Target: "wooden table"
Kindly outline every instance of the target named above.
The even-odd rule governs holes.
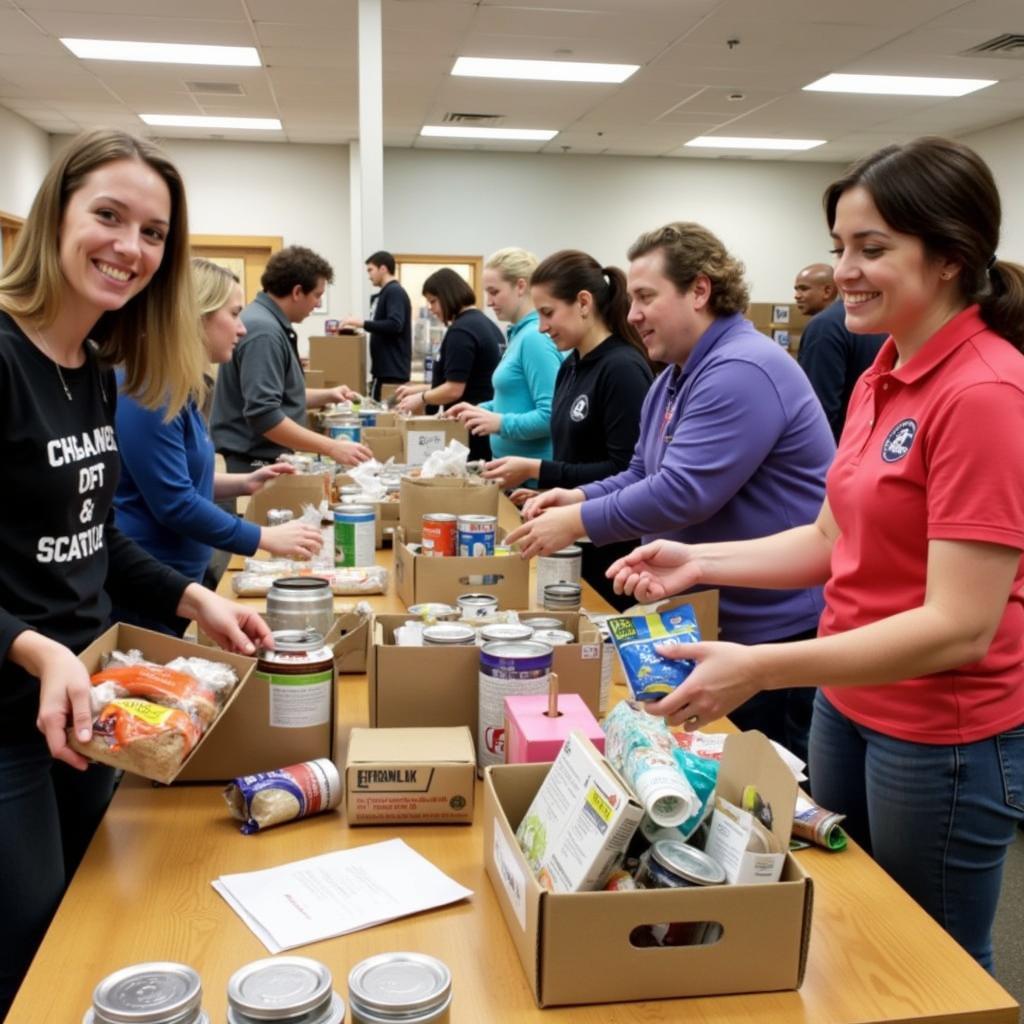
[[[482,791],[478,782],[476,822],[471,826],[349,827],[342,814],[326,814],[246,837],[228,816],[218,786],[155,787],[131,777],[121,785],[37,955],[8,1018],[9,1024],[77,1024],[90,1002],[93,985],[116,968],[150,959],[187,962],[201,973],[212,1024],[226,1021],[226,981],[239,966],[267,955],[265,948],[209,885],[220,874],[260,869],[332,851],[399,837],[475,894],[470,901],[295,950],[325,962],[334,974],[336,988],[347,1001],[347,972],[364,957],[387,951],[416,950],[440,957],[453,970],[453,1023],[538,1022],[576,1024],[652,1024],[656,1021],[840,1024],[907,1021],[1016,1024],[1019,1009],[1016,1002],[855,845],[839,855],[811,849],[797,855],[815,882],[814,917],[806,979],[800,991],[537,1010],[483,866]],[[343,746],[350,727],[368,723],[366,678],[346,675],[338,683],[339,733]],[[371,600],[378,612],[404,610],[393,592]],[[593,591],[585,592],[586,607],[601,607]]]

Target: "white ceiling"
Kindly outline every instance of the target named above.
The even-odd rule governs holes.
[[[1024,33],[1024,0],[567,0],[382,0],[384,36],[384,142],[391,146],[713,158],[720,153],[679,148],[696,134],[826,138],[827,144],[790,160],[847,160],[881,144],[927,133],[962,134],[1024,116],[1024,47],[1016,58],[964,57],[959,53],[1002,33]],[[0,0],[0,103],[50,133],[65,133],[100,124],[144,131],[138,113],[280,117],[283,133],[160,129],[162,137],[238,138],[309,143],[342,143],[357,138],[357,0]],[[87,61],[76,59],[59,43],[59,36],[257,46],[261,68],[222,68]],[[457,55],[637,63],[642,68],[622,85],[535,83],[449,77]],[[801,92],[801,87],[830,71],[996,78],[999,84],[964,98],[870,97]],[[502,115],[503,126],[557,129],[550,143],[470,143],[418,138],[419,129],[453,112]],[[216,95],[188,90],[187,81],[240,85],[243,95]],[[775,160],[778,153],[750,153]]]

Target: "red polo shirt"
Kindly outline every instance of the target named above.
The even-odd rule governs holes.
[[[834,545],[820,635],[838,634],[924,604],[928,545],[932,539],[988,542],[1024,550],[1024,355],[986,327],[974,305],[943,326],[907,364],[893,371],[897,351],[890,337],[855,388],[837,455],[827,477],[827,495],[841,534]],[[994,640],[982,660],[942,673],[882,685],[824,689],[829,701],[852,720],[890,736],[921,743],[960,744],[989,737],[1024,722],[1024,569],[1021,563]]]

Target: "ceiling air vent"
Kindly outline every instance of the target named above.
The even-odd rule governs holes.
[[[1000,58],[1024,59],[1024,33],[1004,33],[978,45],[960,52],[964,56],[986,56]]]
[[[461,112],[450,112],[445,114],[442,120],[446,124],[483,127],[499,125],[503,120],[505,115]]]
[[[239,96],[245,96],[245,91],[239,83],[221,82],[187,81],[185,85],[189,92],[198,95]]]

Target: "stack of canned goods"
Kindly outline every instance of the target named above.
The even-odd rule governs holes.
[[[543,606],[546,611],[578,611],[581,604],[581,586],[577,583],[554,583],[543,586]]]
[[[249,964],[234,973],[228,982],[228,1024],[266,1024],[270,1022],[294,1024],[343,1024],[345,1013],[344,1001],[334,991],[331,971],[323,963],[296,955],[263,959]]]
[[[94,990],[92,1005],[83,1018],[83,1024],[119,1024],[129,1021],[139,1024],[210,1024],[209,1018],[202,1008],[202,987],[199,975],[188,965],[170,962],[150,962],[124,968],[110,975],[98,984]]]
[[[545,590],[548,585],[562,583],[580,584],[582,568],[582,548],[577,545],[572,545],[546,556],[538,557],[536,563],[536,603],[545,607]]]
[[[348,986],[352,1024],[392,1024],[397,1021],[406,1024],[449,1024],[452,995],[452,981],[449,969],[443,962],[433,957],[417,953],[387,953],[364,960],[349,973]]]

